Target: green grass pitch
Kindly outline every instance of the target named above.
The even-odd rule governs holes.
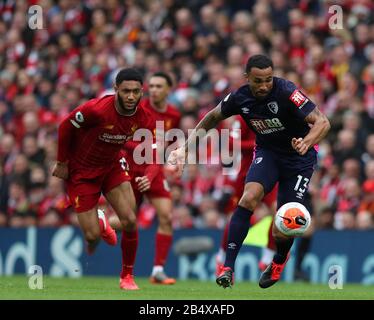
[[[28,276],[0,276],[0,299],[11,300],[35,299],[40,300],[100,300],[104,299],[117,300],[231,300],[347,300],[363,300],[374,299],[373,287],[356,284],[345,284],[342,289],[331,290],[327,284],[288,283],[280,282],[270,288],[264,290],[258,287],[257,283],[249,282],[236,283],[232,288],[223,289],[212,282],[202,282],[195,280],[180,280],[175,285],[169,286],[156,285],[150,284],[146,278],[135,278],[140,290],[136,291],[124,291],[119,289],[119,279],[114,277],[91,277],[87,276],[77,279],[43,277],[43,289],[37,289],[31,290],[28,285],[29,280]]]

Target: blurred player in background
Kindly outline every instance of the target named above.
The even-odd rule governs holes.
[[[330,128],[330,124],[328,120],[310,100],[290,81],[273,76],[273,62],[267,57],[263,55],[254,55],[249,58],[246,66],[247,84],[239,88],[236,92],[228,94],[221,102],[200,121],[184,146],[172,152],[169,157],[169,164],[178,166],[182,171],[191,144],[196,140],[197,132],[200,128],[207,131],[215,127],[224,119],[234,115],[241,115],[246,122],[256,133],[256,152],[246,178],[244,191],[230,222],[227,251],[224,267],[216,280],[217,284],[225,288],[233,285],[235,261],[250,226],[249,219],[255,209],[264,196],[273,189],[278,181],[278,188],[277,207],[292,201],[303,203],[305,194],[317,161],[317,153],[314,146],[325,137]],[[259,284],[261,288],[267,288],[275,284],[280,278],[287,261],[294,239],[283,235],[274,227],[273,232],[276,245],[276,253],[271,263],[260,277]]]
[[[153,131],[154,122],[151,115],[146,109],[137,107],[143,93],[142,89],[143,81],[141,74],[134,68],[120,70],[115,79],[115,94],[91,100],[81,105],[71,112],[62,122],[59,127],[57,162],[53,169],[53,175],[66,181],[66,189],[87,243],[87,250],[89,254],[93,253],[100,239],[100,235],[109,243],[113,245],[117,242],[116,235],[105,217],[99,219],[97,212],[98,200],[102,193],[115,211],[123,229],[121,242],[122,256],[122,269],[120,277],[120,289],[133,290],[138,289],[133,277],[133,267],[136,255],[138,240],[135,210],[135,199],[130,181],[130,177],[126,170],[126,160],[121,150],[125,142],[132,139],[136,128],[146,128]]]
[[[139,143],[134,141],[130,141],[125,144],[126,159],[128,160],[130,174],[132,178],[131,182],[135,195],[137,206],[140,207],[144,195],[147,197],[150,203],[155,209],[159,222],[155,240],[155,253],[154,264],[150,279],[151,283],[169,285],[174,284],[176,280],[167,276],[165,272],[164,268],[172,243],[173,230],[172,227],[172,204],[169,187],[163,171],[163,166],[159,164],[141,165],[137,164],[130,155]],[[172,87],[172,79],[168,74],[161,72],[157,72],[150,77],[149,84],[149,98],[141,99],[140,106],[152,113],[155,120],[163,123],[165,133],[171,129],[180,127],[179,126],[181,116],[179,111],[173,106],[166,101]],[[115,229],[120,229],[121,225],[116,217],[111,217],[110,222]],[[163,150],[159,150],[163,154]]]

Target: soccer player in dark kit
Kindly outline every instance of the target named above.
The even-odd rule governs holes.
[[[190,145],[195,141],[199,129],[209,130],[217,126],[220,121],[234,115],[241,115],[244,120],[256,133],[255,155],[246,177],[244,191],[230,222],[226,257],[224,267],[216,280],[217,284],[225,288],[233,285],[235,261],[250,226],[249,219],[257,205],[265,195],[273,189],[274,185],[278,182],[277,208],[288,202],[297,202],[302,203],[317,161],[317,153],[315,147],[326,135],[330,128],[329,120],[320,111],[315,104],[302,93],[292,82],[273,76],[273,63],[266,55],[254,55],[248,59],[245,72],[248,84],[241,87],[235,92],[229,94],[212,110],[201,120],[187,140],[185,146],[174,151],[170,155],[168,160],[170,165],[174,165],[181,172],[188,154]],[[276,253],[271,263],[260,277],[259,284],[261,288],[268,288],[278,281],[287,261],[294,238],[284,236],[273,225],[273,233],[276,244]]]
[[[136,222],[134,193],[130,182],[131,178],[127,172],[125,154],[121,151],[125,142],[131,140],[137,128],[143,128],[153,132],[155,127],[155,121],[152,114],[144,108],[137,107],[143,94],[142,88],[143,82],[142,75],[135,69],[129,68],[120,70],[115,79],[115,94],[90,100],[73,110],[61,123],[59,129],[57,161],[51,174],[65,180],[67,193],[74,210],[78,215],[78,220],[87,243],[87,250],[89,254],[93,253],[101,237],[110,244],[114,245],[116,241],[116,235],[106,219],[103,224],[99,219],[97,212],[98,201],[102,192],[115,211],[122,226],[122,237],[121,241],[122,257],[122,269],[120,277],[120,288],[126,290],[134,290],[138,289],[133,277],[133,272],[138,242],[138,232]]]

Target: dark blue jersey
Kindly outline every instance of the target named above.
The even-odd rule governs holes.
[[[309,99],[291,82],[281,78],[273,77],[273,87],[269,95],[262,99],[255,98],[252,93],[248,85],[241,86],[236,92],[231,93],[222,100],[221,105],[221,112],[226,117],[240,114],[249,127],[253,129],[256,134],[256,144],[260,147],[265,147],[277,152],[286,153],[296,153],[291,144],[292,138],[305,137],[311,129],[304,119],[315,107],[315,104]]]

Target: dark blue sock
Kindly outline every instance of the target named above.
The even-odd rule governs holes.
[[[230,222],[229,228],[228,241],[228,245],[226,253],[225,267],[229,267],[234,271],[235,261],[243,242],[247,235],[250,225],[250,218],[253,212],[243,207],[238,206],[234,212]]]
[[[283,264],[286,260],[289,252],[294,242],[294,238],[282,239],[277,239],[275,238],[276,249],[276,253],[274,256],[273,261],[278,264]]]

